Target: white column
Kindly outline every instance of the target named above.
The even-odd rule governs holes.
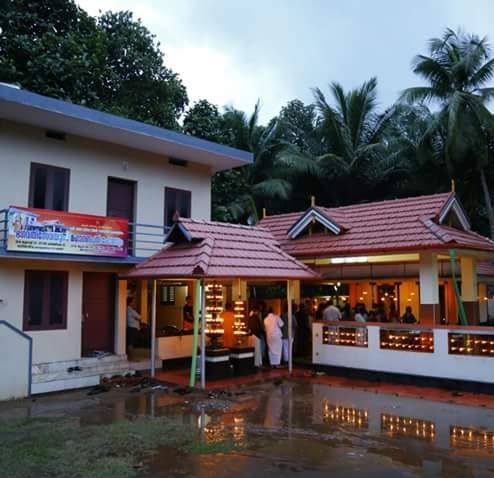
[[[126,330],[127,326],[126,322],[127,310],[127,280],[117,280],[116,294],[115,323],[115,328],[114,346],[115,354],[120,355],[126,355]]]
[[[293,366],[292,353],[292,342],[293,338],[292,323],[293,322],[292,317],[292,299],[291,295],[292,291],[292,281],[288,280],[287,283],[287,304],[288,326],[288,366],[289,372],[291,375]]]
[[[421,252],[419,262],[420,305],[419,317],[422,324],[428,324],[432,325],[440,322],[439,311],[439,296],[438,269],[437,254],[432,252]]]
[[[153,378],[155,375],[156,347],[156,318],[157,296],[157,282],[155,278],[152,283],[152,293],[151,316],[151,375]]]
[[[437,254],[430,252],[420,252],[419,269],[420,293],[420,304],[439,304],[438,281],[438,271]]]

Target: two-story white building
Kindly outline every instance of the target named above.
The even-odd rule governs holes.
[[[129,288],[125,281],[118,281],[117,276],[160,248],[166,231],[177,211],[182,217],[209,219],[211,211],[211,177],[215,172],[248,164],[253,160],[250,153],[36,94],[8,85],[0,84],[0,348],[0,398],[24,394],[15,391],[24,387],[25,370],[32,371],[32,393],[38,393],[95,384],[103,373],[114,373],[128,369],[126,350],[126,311]],[[139,283],[133,292],[145,321],[147,313],[147,286]],[[10,383],[10,392],[1,393],[6,383]],[[160,303],[166,306],[170,298],[165,297]]]

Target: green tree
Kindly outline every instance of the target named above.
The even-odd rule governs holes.
[[[164,65],[163,55],[154,37],[138,20],[134,20],[130,12],[107,13],[96,19],[89,16],[71,0],[47,0],[39,3],[28,0],[5,0],[0,5],[0,81],[17,83],[24,88],[43,94],[81,104],[161,126],[178,128],[178,119],[187,103],[186,90],[178,76]]]
[[[490,59],[491,51],[486,39],[448,29],[441,38],[432,38],[429,43],[429,55],[419,55],[414,59],[413,71],[426,81],[429,85],[406,89],[400,99],[409,103],[431,103],[439,105],[439,112],[423,136],[425,142],[444,140],[444,152],[451,178],[460,178],[468,191],[474,192],[472,173],[476,176],[476,183],[480,185],[486,212],[488,219],[491,238],[494,238],[494,210],[486,172],[493,154],[494,120],[485,103],[494,97],[494,88],[488,86],[494,75],[494,59]]]
[[[317,183],[311,183],[313,193],[325,203],[337,204],[353,202],[371,198],[377,183],[394,170],[396,158],[383,143],[384,133],[393,116],[393,108],[380,114],[377,109],[377,80],[373,78],[359,88],[346,92],[339,83],[331,83],[330,88],[333,102],[329,104],[324,93],[318,88],[314,89],[315,106],[319,116],[316,125],[317,140],[311,142],[313,146],[304,150],[292,145],[282,150],[279,160],[303,173],[318,179]]]
[[[279,148],[279,143],[276,139],[278,124],[277,120],[273,120],[265,127],[259,125],[260,102],[256,102],[252,115],[248,116],[243,112],[231,107],[227,108],[223,116],[225,132],[229,144],[235,147],[249,151],[253,153],[253,164],[237,170],[242,178],[242,186],[229,203],[218,206],[216,212],[222,218],[228,220],[258,222],[258,209],[273,200],[286,200],[291,192],[291,184],[288,178],[289,173],[286,168],[279,168],[275,161],[277,148]]]
[[[191,108],[189,108],[184,116],[183,123],[183,132],[200,138],[219,143],[224,141],[224,123],[222,115],[219,111],[218,107],[205,99],[197,101]]]

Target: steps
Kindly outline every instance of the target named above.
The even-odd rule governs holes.
[[[128,373],[134,373],[135,369],[130,366],[126,355],[111,355],[99,358],[83,358],[76,360],[46,363],[33,364],[32,369],[32,386],[31,390],[32,394],[36,394],[87,387],[98,385],[102,377],[117,375],[124,375]],[[69,372],[68,369],[78,367],[82,370]]]

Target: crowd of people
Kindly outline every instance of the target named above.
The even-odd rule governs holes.
[[[267,307],[265,303],[251,305],[248,320],[248,328],[253,338],[255,353],[255,367],[261,367],[266,364],[272,367],[281,367],[283,362],[288,364],[290,349],[298,356],[305,356],[311,353],[311,318],[305,304],[292,304],[292,325],[291,344],[290,339],[288,320],[288,308],[286,304],[283,308],[283,312],[280,316],[275,313],[272,307]]]
[[[412,324],[418,322],[414,315],[411,307],[407,306],[403,315],[400,317],[393,302],[387,311],[383,304],[375,304],[371,310],[367,310],[365,304],[361,302],[356,303],[354,309],[347,301],[341,308],[336,305],[332,299],[319,303],[315,316],[315,320],[333,321],[346,320],[344,321],[371,322],[382,322],[387,323],[391,322]]]

